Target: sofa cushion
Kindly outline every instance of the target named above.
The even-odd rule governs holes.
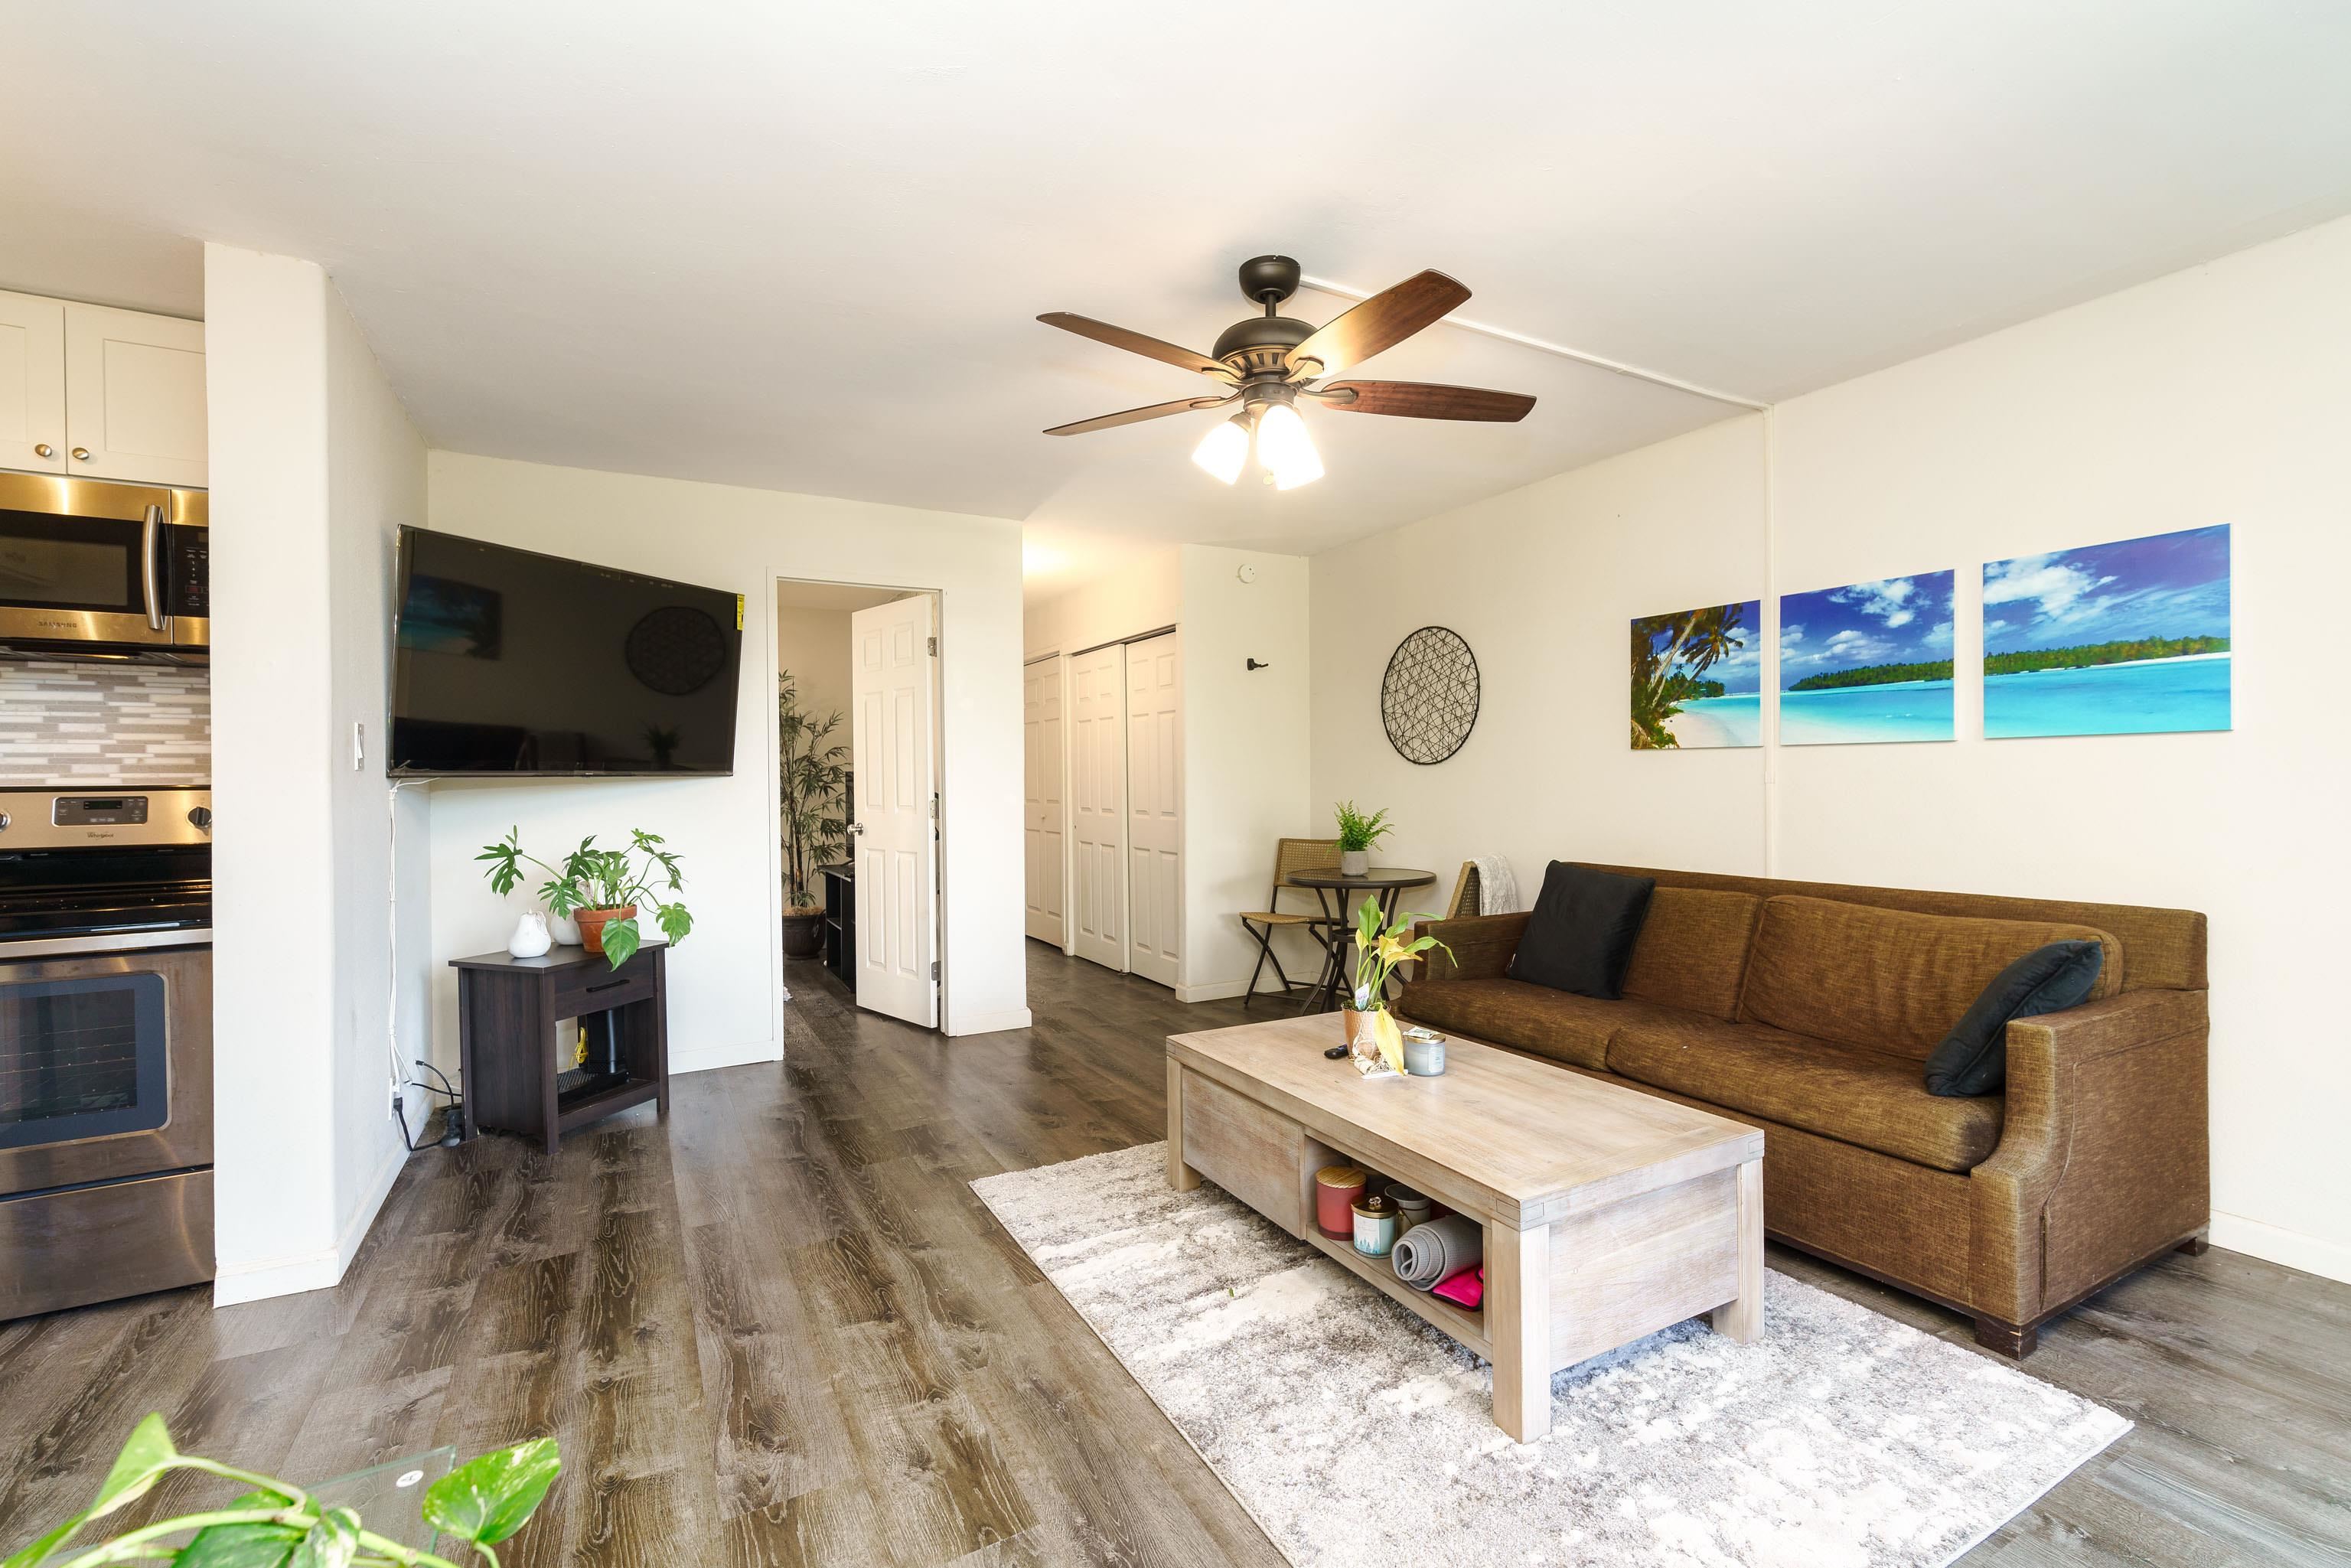
[[[1928,915],[1802,896],[1779,896],[1766,902],[1747,969],[1738,1017],[1799,1034],[1923,1061],[1997,976],[2016,958],[2051,943],[2073,940],[2096,941],[2105,951],[2094,998],[2110,995],[2120,987],[2121,956],[2112,936],[2090,927],[2062,923]]]
[[[1646,1019],[1629,1022],[1614,1032],[1608,1048],[1609,1069],[1635,1082],[1761,1117],[1937,1169],[1964,1173],[1987,1157],[1999,1143],[2005,1104],[2000,1095],[1961,1098],[1934,1096],[1926,1091],[1915,1059],[1838,1045],[1750,1024]]]
[[[1612,1001],[1620,998],[1625,971],[1655,885],[1653,879],[1623,876],[1553,861],[1548,866],[1542,886],[1507,972],[1510,978]]]
[[[1740,991],[1757,921],[1764,900],[1749,893],[1677,887],[1661,883],[1655,888],[1625,977],[1623,996],[1678,1008],[1727,1021],[1736,1018]]]
[[[2091,942],[2059,942],[2033,950],[2001,971],[1926,1060],[1925,1082],[1930,1092],[1942,1095],[1973,1095],[2001,1090],[2005,1080],[2005,1030],[2010,1020],[2065,1009],[2085,1001],[2102,967],[2103,948]]]
[[[1605,1071],[1610,1036],[1629,1021],[1646,1021],[1667,1024],[1690,1016],[1667,1008],[1629,1000],[1607,1001],[1505,978],[1418,982],[1409,987],[1396,1006],[1411,1020],[1573,1065]]]

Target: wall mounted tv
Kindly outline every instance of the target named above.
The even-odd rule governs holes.
[[[393,776],[725,776],[732,772],[740,666],[741,601],[738,595],[408,527],[398,535],[388,772]]]

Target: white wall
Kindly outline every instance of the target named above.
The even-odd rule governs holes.
[[[1181,612],[1183,578],[1179,548],[1167,548],[1141,558],[1113,573],[1029,609],[1024,618],[1024,661],[1057,653],[1062,655],[1162,629],[1177,622]]]
[[[735,775],[725,779],[436,783],[433,788],[433,962],[437,1056],[446,1064],[455,1059],[455,989],[448,958],[503,947],[527,896],[495,897],[471,856],[517,824],[527,845],[559,846],[592,832],[610,843],[637,826],[664,834],[682,854],[695,930],[670,958],[670,1043],[674,1071],[781,1057],[780,868],[776,830],[775,578],[783,577],[940,590],[946,821],[944,873],[947,1033],[962,1035],[1028,1024],[1021,939],[1020,606],[1019,528],[1012,521],[433,452],[429,460],[433,528],[744,593],[746,608]]]
[[[1237,918],[1238,911],[1264,908],[1276,839],[1311,833],[1314,818],[1308,789],[1310,738],[1308,562],[1302,558],[1203,546],[1185,546],[1179,559],[1185,791],[1185,952],[1179,997],[1186,1001],[1242,994],[1259,951]],[[1293,937],[1280,951],[1293,977],[1310,977],[1317,951]],[[1251,657],[1270,667],[1252,672],[1246,665]],[[1243,564],[1251,569],[1253,581],[1238,580]]]
[[[208,407],[213,516],[214,794],[216,1301],[225,1303],[334,1284],[371,1220],[404,1153],[390,1114],[387,1023],[390,862],[381,763],[352,768],[352,726],[383,734],[387,548],[392,525],[423,515],[423,452],[323,271],[308,262],[212,245],[206,248]],[[402,998],[413,1018],[421,1012],[420,983]]]
[[[2351,1166],[2340,1155],[2343,1107],[2351,1101],[2351,1040],[2328,989],[2351,928],[2340,891],[2351,872],[2341,800],[2351,746],[2340,719],[2326,594],[2351,575],[2351,222],[2340,222],[1782,405],[1772,457],[1777,505],[1767,522],[1763,419],[1746,417],[1314,559],[1315,794],[1397,804],[1405,827],[1391,858],[1424,862],[1490,844],[1511,854],[1524,879],[1550,854],[1883,883],[2186,905],[2211,917],[2213,1239],[2218,1244],[2351,1280]],[[1956,744],[1633,754],[1625,738],[1625,620],[1634,613],[1922,570],[1956,568],[1960,667],[1980,655],[1980,564],[1987,559],[2220,522],[2234,526],[2233,733],[1981,741],[1980,685],[1961,679]],[[1433,769],[1408,769],[1386,749],[1370,704],[1386,646],[1425,620],[1461,630],[1486,670],[1486,711],[1462,756]]]
[[[781,605],[777,610],[775,640],[778,669],[792,673],[799,712],[818,723],[838,712],[843,718],[837,735],[841,744],[848,744],[851,712],[851,611]]]

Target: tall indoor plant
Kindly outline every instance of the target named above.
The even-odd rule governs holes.
[[[538,892],[552,914],[575,919],[587,949],[605,956],[615,970],[639,949],[643,936],[637,920],[640,900],[653,906],[660,928],[672,945],[682,942],[692,930],[693,917],[682,901],[664,901],[661,892],[683,892],[683,876],[678,855],[663,848],[663,837],[633,829],[628,849],[598,850],[590,834],[557,868],[522,850],[517,827],[505,840],[486,846],[476,860],[492,862],[484,873],[502,897],[520,882],[525,861],[549,874]]]
[[[785,904],[782,938],[786,955],[805,957],[816,953],[822,901],[814,885],[819,868],[839,857],[847,838],[844,791],[849,777],[849,747],[831,741],[843,721],[838,710],[820,722],[800,711],[794,678],[788,671],[778,676],[779,800],[785,865]]]

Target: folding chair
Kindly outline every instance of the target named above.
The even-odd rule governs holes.
[[[1336,870],[1339,863],[1339,848],[1336,839],[1284,838],[1278,840],[1276,861],[1266,910],[1240,913],[1239,918],[1259,945],[1260,953],[1243,998],[1245,1009],[1255,999],[1257,982],[1268,960],[1273,964],[1284,997],[1301,988],[1311,988],[1311,983],[1290,980],[1270,944],[1274,931],[1284,928],[1311,928],[1334,925],[1322,909],[1319,897],[1314,913],[1281,911],[1278,904],[1285,890],[1303,897],[1303,891],[1286,887],[1288,877],[1304,872]]]

